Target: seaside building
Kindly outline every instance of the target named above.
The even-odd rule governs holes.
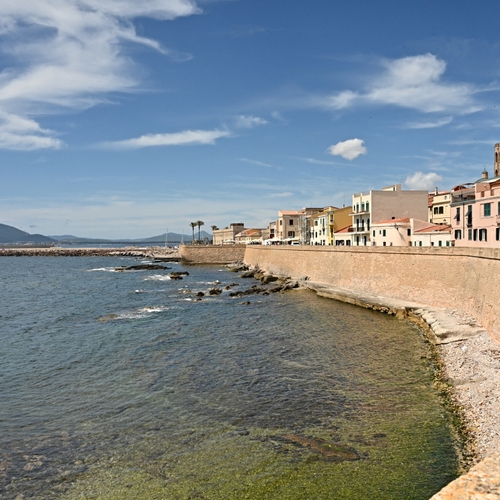
[[[457,186],[452,190],[452,199],[451,208],[453,217],[452,222],[453,237],[455,241],[455,246],[478,247],[500,247],[500,175],[490,178],[488,177],[488,173],[485,169],[482,173],[482,177],[472,184]],[[498,173],[499,165],[500,144],[496,144],[495,149],[495,172]]]
[[[412,231],[410,218],[393,218],[372,224],[371,229],[371,242],[372,246],[411,246],[411,235]]]
[[[429,194],[429,201],[428,208],[429,206],[428,222],[435,224],[442,224],[451,225],[451,213],[450,209],[451,201],[451,191],[438,191],[437,187],[434,192]]]
[[[245,230],[244,223],[232,223],[227,227],[223,229],[218,229],[213,231],[213,245],[233,244],[235,243],[236,235]]]
[[[255,228],[250,228],[242,231],[238,233],[235,237],[235,243],[240,244],[262,244],[262,234],[265,229]]]
[[[276,224],[275,238],[277,242],[282,242],[286,243],[297,242],[301,244],[308,244],[310,233],[309,229],[310,225],[310,217],[315,213],[320,212],[324,208],[314,208],[310,207],[299,210],[282,210],[278,212],[278,217]]]
[[[428,223],[426,227],[417,228],[419,227],[412,227],[412,242],[413,246],[428,247],[432,246],[441,247],[448,247],[452,245],[452,230],[450,225],[442,224],[434,224],[430,225]]]
[[[401,184],[396,184],[377,190],[372,190],[366,193],[353,194],[352,199],[352,211],[350,215],[352,219],[352,228],[351,237],[352,245],[359,246],[364,246],[371,245],[371,233],[370,228],[373,222],[392,220],[398,218],[414,218],[422,220],[427,220],[428,208],[428,192],[421,190],[401,190]]]
[[[351,207],[338,208],[330,206],[321,211],[311,215],[310,220],[310,245],[336,245],[336,233],[340,230],[350,226],[351,218],[350,219]]]
[[[273,240],[274,240],[276,232],[276,221],[271,221],[268,225],[268,227],[262,230],[262,237],[263,243],[267,243]]]

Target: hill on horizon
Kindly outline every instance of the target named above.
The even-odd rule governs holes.
[[[192,240],[192,236],[169,232],[168,235],[168,239],[166,233],[151,237],[143,238],[123,238],[117,239],[95,238],[88,238],[71,235],[50,235],[51,238],[59,242],[76,243],[105,243],[109,244],[116,243],[172,243],[189,242]],[[205,238],[211,239],[212,235],[202,230],[200,235],[202,240]],[[195,239],[197,239],[197,232],[195,232]]]
[[[117,243],[169,243],[192,242],[192,236],[169,232],[167,237],[167,233],[147,238],[126,238],[116,239],[94,238],[88,238],[71,235],[54,235],[46,236],[39,234],[31,234],[9,225],[4,224],[0,224],[0,243],[7,243],[11,244],[18,243],[102,243],[110,244]],[[212,235],[202,230],[200,234],[202,241],[206,238],[211,239]],[[195,240],[198,236],[198,232],[195,230]]]
[[[0,243],[31,243],[29,242],[38,243],[52,243],[56,241],[49,237],[39,234],[31,234],[11,226],[4,224],[0,224]]]

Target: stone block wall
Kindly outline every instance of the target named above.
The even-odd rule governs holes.
[[[241,261],[243,261],[247,245],[181,245],[179,248],[179,254],[183,263],[200,264],[226,264]]]
[[[244,258],[246,263],[277,275],[284,275],[296,278],[308,277],[312,281],[338,286],[352,291],[418,302],[426,305],[464,310],[476,318],[490,333],[493,339],[500,343],[500,249],[459,248],[367,247],[342,247],[248,246]]]

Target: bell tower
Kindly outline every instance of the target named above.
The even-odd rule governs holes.
[[[494,149],[494,177],[496,177],[500,176],[500,143],[496,143]]]

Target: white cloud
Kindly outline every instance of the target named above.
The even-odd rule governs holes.
[[[416,122],[410,123],[406,125],[406,128],[413,129],[417,129],[438,128],[448,124],[452,122],[453,118],[451,117],[447,117],[440,120],[433,122]]]
[[[33,150],[46,148],[59,149],[62,145],[62,141],[54,137],[54,132],[49,130],[43,129],[33,120],[10,114],[0,111],[0,148],[16,150]]]
[[[228,131],[222,130],[189,130],[176,133],[154,134],[149,134],[136,138],[119,141],[102,143],[101,147],[107,149],[112,149],[125,150],[156,146],[176,146],[180,145],[209,144],[214,144],[217,139],[230,136],[232,134]]]
[[[430,172],[425,174],[422,172],[416,172],[414,175],[408,176],[405,182],[406,186],[411,189],[420,190],[430,190],[435,187],[438,182],[442,181],[442,176],[439,175],[433,172]]]
[[[264,125],[268,123],[266,120],[258,117],[241,115],[237,117],[236,122],[236,126],[242,128],[253,128],[260,125]]]
[[[139,16],[165,20],[196,14],[201,11],[192,0],[73,0],[3,0],[0,4],[0,33],[2,50],[15,63],[12,67],[4,69],[0,74],[0,111],[25,119],[46,112],[54,112],[57,108],[82,109],[103,101],[105,93],[133,91],[139,83],[132,61],[122,53],[122,44],[131,42],[141,44],[159,51],[175,60],[185,60],[191,56],[161,46],[155,41],[137,35],[131,20]],[[39,147],[60,147],[60,142],[45,136],[39,131],[33,130],[31,141],[23,134],[16,141],[16,131],[0,141],[0,147],[9,147],[11,143],[15,149],[35,149]]]
[[[351,90],[345,90],[329,97],[323,102],[326,106],[336,109],[343,109],[359,103],[364,103],[384,105],[394,105],[418,110],[424,112],[444,112],[471,113],[481,109],[472,98],[477,90],[470,85],[443,82],[442,78],[446,68],[446,62],[429,53],[384,62],[385,69],[384,73],[370,82],[365,92],[355,92]]]
[[[344,141],[331,146],[327,150],[327,152],[332,155],[338,155],[350,161],[356,158],[362,154],[366,154],[368,149],[363,145],[364,141],[356,138]]]

